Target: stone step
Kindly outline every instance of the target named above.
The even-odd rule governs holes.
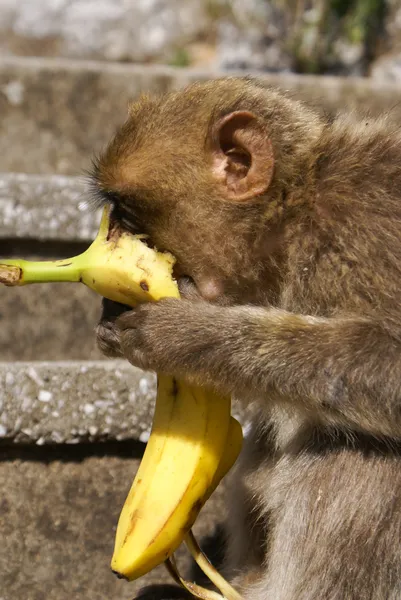
[[[92,240],[96,234],[100,218],[100,211],[94,210],[90,203],[90,196],[87,183],[83,178],[57,175],[39,175],[2,172],[0,176],[0,240],[8,240],[12,252],[13,250],[10,240],[19,239],[73,244]]]
[[[102,355],[96,346],[95,333],[95,326],[100,316],[100,297],[83,285],[63,283],[57,284],[36,284],[28,287],[10,288],[0,287],[0,361],[57,360],[71,360],[102,359]],[[23,257],[29,257],[29,252],[24,252]],[[1,252],[2,256],[10,254],[7,252]]]
[[[107,361],[29,362],[0,363],[0,438],[1,442],[41,445],[135,439],[146,443],[150,432],[155,394],[155,377],[151,374],[146,374],[123,361]]]
[[[111,573],[110,564],[119,514],[140,462],[134,448],[124,454],[110,455],[110,447],[106,443],[103,451],[93,444],[86,455],[81,446],[54,449],[44,448],[34,452],[17,448],[2,449],[0,456],[0,599],[5,600],[131,600],[139,589],[150,583],[172,582],[163,566],[158,567],[149,574],[132,583],[119,580]],[[194,529],[200,540],[213,535],[216,527],[224,517],[224,484],[221,484],[201,512]],[[179,563],[185,575],[190,576],[188,553],[179,550]]]
[[[227,72],[203,71],[167,67],[56,59],[2,57],[0,61],[0,103],[2,116],[0,126],[0,171],[15,171],[31,173],[46,173],[79,174],[90,165],[90,156],[107,142],[117,124],[125,120],[128,102],[143,92],[161,92],[177,88],[197,79],[208,79],[228,74]],[[401,115],[401,87],[395,84],[386,84],[368,79],[345,78],[280,74],[258,73],[266,84],[284,88],[310,102],[325,111],[332,112],[341,109],[368,109],[374,114],[389,109],[398,123]]]
[[[150,433],[156,391],[154,375],[135,368],[125,361],[107,360],[103,361],[29,362],[0,362],[0,442],[8,444],[35,444],[39,446],[47,444],[75,444],[89,442],[135,440],[146,443]],[[247,410],[236,406],[233,413],[243,424],[247,422]]]

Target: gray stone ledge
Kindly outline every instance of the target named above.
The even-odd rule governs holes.
[[[95,211],[88,201],[87,185],[83,178],[58,175],[30,175],[19,173],[0,173],[0,238],[15,238],[77,242],[92,240],[96,235],[100,220],[100,211]]]
[[[136,439],[145,443],[148,439],[152,422],[157,380],[153,374],[143,372],[124,361],[85,361],[39,362],[0,362],[0,441],[4,442],[41,445],[66,443],[73,444],[88,441]],[[235,407],[234,416],[246,422],[246,411]]]
[[[40,445],[48,443],[77,443],[86,441],[137,439],[146,442],[150,431],[155,393],[155,377],[151,374],[146,374],[123,361],[73,361],[55,362],[30,362],[0,363],[0,440],[21,443],[34,443]]]
[[[89,166],[92,152],[97,152],[108,140],[118,124],[125,120],[128,103],[144,91],[156,93],[179,88],[192,81],[232,74],[244,75],[244,72],[232,72],[205,71],[158,66],[151,66],[62,59],[22,58],[4,58],[0,59],[0,105],[2,117],[0,124],[0,170],[39,173],[79,174]],[[306,76],[289,74],[253,73],[270,85],[281,87],[328,112],[334,112],[343,109],[369,110],[373,114],[390,110],[395,120],[401,120],[401,86],[367,79]]]
[[[232,75],[242,76],[249,75],[261,78],[270,84],[286,88],[298,87],[299,85],[328,92],[336,90],[349,89],[360,90],[362,97],[362,92],[370,91],[383,96],[392,91],[401,94],[400,85],[390,81],[382,82],[371,78],[353,77],[342,77],[323,75],[303,75],[292,73],[271,73],[259,71],[229,70],[211,70],[192,68],[180,68],[163,65],[150,65],[104,61],[58,58],[26,57],[10,57],[6,56],[0,58],[0,70],[28,72],[46,71],[50,74],[63,71],[69,74],[92,73],[127,77],[162,78],[167,79],[178,85],[192,81]]]

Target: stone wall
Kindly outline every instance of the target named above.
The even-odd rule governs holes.
[[[349,75],[371,74],[380,78],[399,78],[399,0],[324,0],[188,0],[34,0],[0,0],[0,49],[3,55],[60,57],[142,63],[160,63],[173,65],[223,69],[232,68],[257,69],[273,72],[327,73]]]
[[[125,120],[129,101],[135,99],[144,89],[148,92],[161,92],[175,89],[195,80],[212,78],[221,75],[219,71],[153,66],[112,64],[99,62],[33,58],[2,58],[0,62],[0,170],[30,173],[53,173],[81,175],[90,167],[92,153],[98,151],[109,139],[116,126]],[[396,121],[400,116],[400,88],[390,83],[377,82],[370,79],[310,76],[264,73],[259,75],[266,84],[281,87],[322,110],[333,112],[344,110],[368,111],[374,115],[389,110]],[[231,74],[243,74],[232,70]]]

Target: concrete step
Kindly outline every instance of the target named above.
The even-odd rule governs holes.
[[[57,175],[40,175],[2,172],[0,176],[0,245],[3,240],[21,239],[48,242],[61,242],[70,244],[82,242],[86,243],[96,235],[101,213],[91,208],[87,182],[82,178]],[[2,250],[7,248],[3,242]],[[10,250],[14,252],[12,244]]]
[[[11,444],[73,444],[90,442],[134,440],[146,442],[150,433],[156,390],[154,375],[135,368],[125,361],[104,361],[28,362],[0,363],[0,442]],[[235,407],[234,413],[244,424],[247,420],[247,410]]]
[[[119,513],[129,490],[139,463],[135,447],[113,456],[107,444],[103,451],[95,444],[86,452],[79,446],[34,452],[12,449],[2,450],[0,461],[0,599],[8,600],[131,600],[139,589],[150,583],[172,582],[162,565],[148,575],[133,583],[118,580],[111,572],[110,565]],[[194,529],[200,539],[212,535],[224,516],[224,486],[220,485],[201,513]],[[188,555],[182,551],[177,554],[184,573],[190,576]]]
[[[150,432],[155,394],[155,377],[151,374],[146,374],[123,361],[103,361],[39,362],[0,362],[0,441],[9,443],[32,444],[74,444],[82,442],[135,439],[146,443]]]
[[[78,174],[90,166],[90,156],[107,142],[117,124],[125,120],[128,102],[143,92],[160,92],[177,88],[197,79],[206,79],[218,77],[224,73],[189,69],[178,69],[162,66],[151,66],[72,60],[33,58],[4,58],[0,58],[0,104],[2,116],[0,126],[0,171],[17,171],[31,173],[49,173]],[[267,85],[278,86],[291,91],[325,111],[332,112],[344,108],[368,109],[374,114],[390,109],[394,119],[399,122],[401,114],[401,86],[364,79],[257,73]]]

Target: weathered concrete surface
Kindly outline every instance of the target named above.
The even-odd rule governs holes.
[[[123,361],[109,361],[96,362],[0,363],[0,439],[24,443],[74,443],[104,439],[120,440],[132,438],[146,442],[150,430],[155,394],[155,379],[152,374],[147,375]]]
[[[0,62],[0,170],[34,173],[50,173],[79,174],[90,165],[90,157],[93,151],[98,151],[108,140],[118,123],[123,122],[126,116],[128,102],[143,92],[160,92],[181,87],[191,81],[216,77],[224,73],[218,72],[151,66],[115,64],[100,62],[27,58],[3,58]],[[265,83],[287,89],[330,112],[340,109],[368,109],[375,113],[391,109],[395,120],[401,117],[401,86],[364,79],[304,76],[285,74],[258,74]]]
[[[150,582],[158,583],[170,580],[163,567],[156,568],[152,573],[136,582],[130,583],[118,580],[111,572],[110,565],[118,516],[138,466],[138,460],[108,456],[91,456],[75,462],[68,462],[68,456],[48,462],[16,459],[0,461],[0,599],[8,600],[131,600],[139,589]],[[223,489],[219,488],[202,511],[195,528],[196,533],[200,536],[213,533],[214,526],[223,516]],[[180,562],[185,572],[189,563],[186,553]],[[2,451],[3,460],[8,456]]]
[[[2,116],[0,123],[0,170],[36,173],[65,173],[80,174],[90,166],[90,158],[93,151],[97,151],[107,141],[117,125],[126,119],[128,99],[137,97],[142,90],[161,91],[173,86],[174,71],[154,70],[148,67],[131,69],[121,65],[73,61],[33,59],[6,59],[0,63],[0,108]]]
[[[1,173],[0,178],[0,238],[19,238],[41,240],[50,240],[74,242],[92,240],[96,235],[100,219],[100,211],[96,211],[90,203],[90,195],[85,181],[78,177],[69,177],[54,175],[41,176],[18,173]]]
[[[174,49],[186,47],[188,41],[197,40],[213,27],[213,14],[208,14],[208,0],[148,0],[144,2],[128,2],[124,0],[58,0],[37,0],[33,3],[29,1],[20,0],[16,3],[9,0],[0,0],[0,54],[51,56],[68,56],[74,58],[91,58],[140,62],[161,61],[168,62],[175,57]]]
[[[156,389],[154,375],[140,371],[125,361],[105,361],[67,362],[32,362],[0,363],[0,441],[43,444],[77,443],[87,441],[135,439],[146,442],[150,433]],[[245,424],[247,411],[236,406],[233,414]]]
[[[103,356],[96,346],[95,327],[101,313],[101,301],[99,296],[84,286],[77,284],[61,283],[57,284],[40,284],[18,288],[7,288],[0,285],[0,361],[57,360],[102,359]],[[29,257],[24,252],[23,257]]]

